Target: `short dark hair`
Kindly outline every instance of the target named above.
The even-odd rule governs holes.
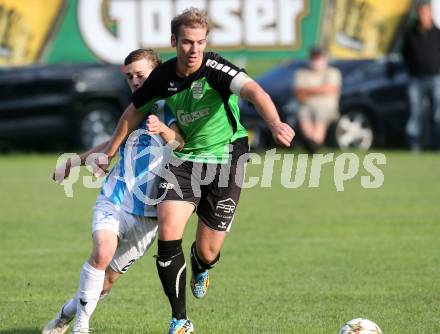
[[[128,54],[124,61],[124,65],[126,66],[136,61],[138,61],[142,59],[145,59],[151,62],[154,68],[161,64],[162,62],[160,57],[159,54],[152,49],[136,49]]]
[[[208,18],[205,11],[202,11],[195,7],[191,7],[186,9],[180,14],[174,17],[171,22],[171,33],[178,37],[179,28],[183,25],[191,27],[198,27],[200,26],[207,29],[207,35],[210,30],[210,26]]]
[[[431,5],[430,1],[426,0],[421,0],[423,1],[418,2],[416,6],[417,11],[418,10],[422,7],[427,6],[431,7]]]
[[[309,58],[314,58],[327,55],[326,54],[326,52],[324,48],[320,46],[315,46],[311,48],[310,47],[309,54]]]

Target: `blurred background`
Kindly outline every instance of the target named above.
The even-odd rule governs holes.
[[[124,107],[130,100],[130,94],[119,67],[125,57],[131,50],[142,47],[155,48],[166,60],[175,54],[169,46],[169,22],[174,15],[190,5],[206,9],[210,15],[213,26],[210,36],[210,48],[243,67],[269,92],[283,119],[297,129],[299,101],[295,98],[293,80],[296,70],[308,66],[309,49],[318,46],[325,49],[331,65],[339,69],[342,75],[338,117],[332,120],[326,135],[326,144],[342,148],[408,147],[405,131],[410,112],[407,90],[410,79],[401,56],[402,42],[406,30],[417,22],[417,5],[421,1],[401,0],[332,0],[328,1],[308,0],[163,0],[159,1],[117,0],[0,0],[0,148],[4,151],[30,145],[37,149],[76,147],[88,148],[108,139]],[[252,106],[242,101],[242,118],[250,132],[252,147],[259,148],[272,144],[270,136]],[[423,132],[420,141],[420,148],[435,148],[431,123],[432,113],[426,112],[423,119]],[[436,24],[440,24],[440,1],[432,0],[432,19]],[[429,111],[430,99],[428,93],[423,102],[423,108]],[[298,131],[300,144],[302,131]]]

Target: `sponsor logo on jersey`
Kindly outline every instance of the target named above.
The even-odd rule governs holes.
[[[238,71],[234,69],[231,68],[231,67],[218,62],[217,61],[212,59],[208,59],[206,62],[206,66],[223,72],[228,74],[233,77],[238,73]]]
[[[168,91],[177,91],[178,89],[179,88],[175,87],[175,83],[170,81],[169,84],[170,87],[168,87]]]
[[[229,214],[234,213],[236,207],[236,203],[230,198],[220,201],[217,202],[216,209],[218,211],[222,211],[226,214]]]
[[[203,86],[202,82],[198,81],[197,81],[192,84],[192,90],[193,98],[198,100],[202,98],[203,96]]]
[[[162,189],[172,189],[174,188],[174,184],[173,184],[166,182],[162,182],[159,184],[159,188]]]
[[[187,126],[191,123],[198,120],[199,119],[205,117],[209,115],[209,110],[210,109],[206,108],[201,110],[192,112],[190,113],[186,112],[183,110],[178,110],[176,114],[178,119],[179,123],[185,126]]]

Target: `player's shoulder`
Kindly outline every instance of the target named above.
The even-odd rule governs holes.
[[[174,68],[176,64],[177,60],[177,58],[175,57],[173,57],[169,59],[164,62],[157,67],[159,68]]]
[[[165,101],[164,100],[160,100],[156,102],[155,102],[151,108],[149,115],[150,114],[155,114],[163,112],[164,107],[165,103]]]
[[[209,52],[205,52],[204,56],[205,58],[205,60],[211,59],[216,60],[223,59],[223,57],[219,54],[215,52],[211,51],[207,51]]]
[[[175,57],[166,61],[159,65],[154,69],[150,75],[151,77],[155,79],[162,78],[167,75],[169,74],[173,74],[175,71],[176,61],[177,61]]]
[[[340,84],[342,79],[342,74],[340,70],[336,67],[329,67],[328,70],[327,75],[330,79],[331,80],[336,84]]]
[[[341,73],[341,72],[337,67],[333,66],[329,66],[327,70],[327,72],[333,75],[340,75]]]
[[[234,77],[237,73],[242,72],[246,72],[245,70],[240,68],[221,56],[215,52],[206,52],[204,55],[204,62],[203,67],[204,65],[203,73],[208,77],[212,76],[214,80],[218,80],[221,77],[227,77],[229,76]]]
[[[169,125],[170,119],[174,119],[174,116],[169,106],[167,105],[165,100],[160,100],[156,102],[155,103],[152,108],[150,113],[156,115],[162,122],[166,123],[167,127]]]
[[[219,54],[215,52],[206,52],[204,55],[204,62],[203,66],[204,66],[208,69],[218,69],[225,65],[232,66],[234,65],[230,63],[230,62]]]
[[[299,77],[313,75],[313,72],[307,65],[296,70],[294,74],[297,77]]]
[[[164,114],[165,102],[164,100],[160,100],[156,102],[155,102],[151,108],[149,114],[151,114],[156,115],[162,122],[164,118]]]

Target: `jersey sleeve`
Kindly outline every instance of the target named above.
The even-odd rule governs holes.
[[[164,118],[165,124],[169,127],[174,123],[176,123],[176,119],[169,106],[165,103],[163,108],[164,114]]]
[[[217,54],[212,52],[207,54],[207,59],[205,63],[207,70],[206,76],[211,86],[215,89],[225,94],[230,94],[234,93],[231,89],[231,83],[235,77],[241,73],[247,75],[245,70],[233,64],[224,58]]]
[[[156,102],[161,99],[160,94],[158,88],[158,78],[157,67],[150,75],[139,89],[136,90],[132,95],[132,102],[135,108],[144,113],[148,113]]]

